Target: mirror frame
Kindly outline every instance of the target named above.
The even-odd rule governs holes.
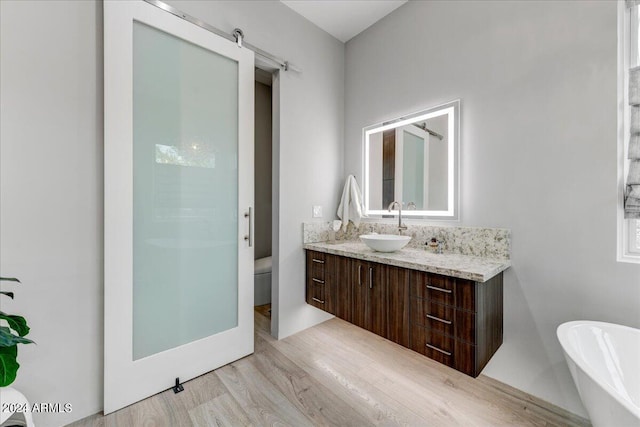
[[[369,155],[370,135],[390,129],[394,129],[414,122],[444,115],[448,115],[448,201],[446,210],[403,210],[402,214],[406,217],[415,217],[442,220],[458,220],[460,207],[459,198],[460,175],[459,166],[460,126],[460,98],[437,106],[421,110],[417,112],[363,128],[363,195],[365,215],[370,216],[387,216],[391,214],[386,210],[375,210],[369,208]]]

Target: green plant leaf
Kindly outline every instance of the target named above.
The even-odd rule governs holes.
[[[9,347],[21,343],[23,344],[34,343],[32,340],[12,334],[9,327],[0,327],[0,347]]]
[[[20,366],[17,360],[17,344],[12,346],[4,347],[0,347],[0,387],[5,387],[11,384],[15,380],[19,366]]]
[[[24,317],[15,315],[8,315],[0,310],[0,319],[3,319],[7,321],[10,328],[14,330],[20,337],[24,337],[29,333],[30,329]]]
[[[14,294],[15,293],[11,292],[0,291],[0,295],[1,294],[5,295],[11,298],[12,299],[14,298]]]
[[[19,283],[21,283],[19,279],[15,278],[12,278],[0,277],[0,281],[11,281]]]

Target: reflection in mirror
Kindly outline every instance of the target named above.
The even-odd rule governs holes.
[[[457,204],[458,183],[457,158],[459,134],[459,100],[380,124],[364,128],[364,191],[365,207],[367,215],[383,215],[388,214],[387,208],[392,201],[402,201],[405,215],[412,216],[440,217],[444,219],[458,219]]]

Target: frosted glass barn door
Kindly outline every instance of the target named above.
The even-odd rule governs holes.
[[[142,1],[106,1],[104,6],[105,40],[105,343],[104,410],[106,414],[173,386],[176,377],[182,382],[253,353],[253,249],[246,238],[252,230],[250,210],[253,203],[253,53]]]

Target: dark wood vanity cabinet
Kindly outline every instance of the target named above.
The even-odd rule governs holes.
[[[476,377],[501,344],[503,335],[503,293],[502,273],[483,283],[370,262],[352,258],[306,250],[306,287],[307,303],[312,305],[471,376]]]

